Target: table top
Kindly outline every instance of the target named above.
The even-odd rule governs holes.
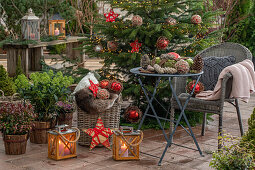
[[[147,76],[156,77],[187,77],[194,76],[198,76],[203,74],[203,71],[199,73],[195,73],[181,74],[154,74],[146,73],[142,73],[138,70],[142,67],[137,67],[132,69],[131,68],[130,72],[137,75]]]

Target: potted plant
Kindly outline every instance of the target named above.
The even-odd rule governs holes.
[[[69,102],[58,101],[56,105],[57,105],[58,115],[57,117],[58,125],[61,125],[66,124],[70,126],[70,127],[72,126],[72,122],[74,109],[74,104]]]
[[[28,134],[31,128],[31,124],[34,119],[34,114],[33,109],[31,104],[27,104],[15,103],[17,104],[10,103],[6,103],[1,105],[0,110],[0,127],[1,131],[2,131],[6,154],[13,155],[25,154],[28,136]]]
[[[29,79],[24,75],[19,75],[15,81],[15,84],[17,88],[17,92],[26,100],[29,100],[34,107],[36,113],[37,113],[35,121],[32,128],[30,139],[31,143],[47,143],[47,131],[54,127],[54,121],[56,118],[57,108],[56,104],[59,100],[62,101],[66,101],[70,93],[70,89],[68,88],[73,82],[72,77],[63,76],[62,72],[58,72],[55,74],[51,69],[50,71],[41,73],[37,72],[31,74]]]

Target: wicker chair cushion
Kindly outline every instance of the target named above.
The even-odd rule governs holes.
[[[233,56],[218,57],[210,56],[212,57],[207,57],[203,58],[204,65],[203,68],[204,73],[202,75],[200,81],[204,84],[205,88],[205,90],[213,90],[218,80],[218,77],[221,72],[224,68],[233,64],[235,64],[235,57]]]

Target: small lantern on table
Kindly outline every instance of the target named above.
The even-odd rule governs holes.
[[[115,131],[113,135],[113,159],[116,160],[138,160],[140,159],[139,154],[139,149],[140,143],[141,143],[143,138],[143,134],[142,131],[133,131],[133,127],[127,127],[124,126],[120,127],[120,131]]]
[[[22,34],[22,38],[26,40],[36,40],[36,41],[40,40],[40,25],[39,18],[34,14],[32,9],[31,8],[27,11],[29,12],[21,19],[21,23],[22,27],[21,28]]]
[[[79,139],[80,133],[79,129],[75,128],[67,129],[68,125],[58,125],[60,126],[56,126],[56,130],[50,131],[48,133],[48,158],[50,158],[56,160],[60,160],[75,157],[77,157],[76,152],[76,141]]]
[[[52,16],[49,20],[49,35],[54,36],[59,36],[59,39],[64,39],[65,37],[65,19],[64,19],[58,14],[56,14]]]

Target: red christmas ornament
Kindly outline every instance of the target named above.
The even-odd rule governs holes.
[[[106,12],[104,15],[106,18],[106,22],[111,22],[115,21],[115,20],[118,16],[120,14],[115,14],[113,10],[111,9],[109,13],[107,14]]]
[[[102,82],[101,80],[99,84],[100,86],[100,87],[104,89],[105,88],[107,88],[109,84],[109,80],[102,80]]]
[[[93,148],[101,143],[103,145],[107,148],[110,149],[109,137],[113,134],[113,131],[109,128],[105,128],[103,123],[101,117],[98,117],[96,125],[96,127],[92,129],[93,128],[87,129],[81,129],[90,136],[92,137],[91,145],[90,146],[90,150],[94,149]]]
[[[125,110],[124,117],[125,119],[130,122],[135,123],[139,122],[139,121],[142,117],[142,113],[140,109],[136,106],[130,106]]]
[[[100,99],[104,100],[109,99],[110,95],[109,91],[106,89],[100,89],[99,91],[98,89],[97,97]]]
[[[123,89],[123,87],[122,83],[119,82],[115,80],[113,80],[108,84],[110,84],[108,89],[112,92],[115,93],[119,94],[119,92],[120,94]]]
[[[158,38],[156,45],[159,50],[164,50],[168,47],[169,43],[169,41],[166,37],[162,36]]]
[[[193,15],[191,18],[191,22],[195,24],[200,24],[202,21],[202,19],[200,15]]]
[[[132,48],[131,53],[135,52],[139,52],[139,48],[141,47],[142,43],[138,43],[138,40],[136,40],[132,43],[130,43],[130,45]]]
[[[195,88],[195,91],[193,92],[198,93],[200,89],[200,88],[198,84],[197,84]],[[193,89],[195,84],[194,84],[190,87],[190,91],[192,91],[192,89]]]
[[[94,84],[93,81],[89,80],[89,81],[91,85],[89,88],[93,93],[94,97],[98,96],[97,95],[98,89],[99,84]]]
[[[140,26],[143,24],[143,20],[142,17],[141,17],[138,15],[134,15],[132,19],[131,19],[133,27],[134,26]]]
[[[133,110],[134,111],[130,111],[129,114],[129,118],[134,119],[138,119],[139,115],[137,111]]]
[[[167,54],[170,55],[174,56],[175,60],[176,59],[180,58],[180,55],[174,52],[171,52]]]
[[[203,83],[202,83],[199,81],[196,86],[194,91],[193,95],[195,95],[199,93],[204,90],[204,86]],[[194,81],[189,82],[187,86],[186,87],[187,92],[190,93],[193,89],[195,85],[196,81],[197,80],[192,80]]]

